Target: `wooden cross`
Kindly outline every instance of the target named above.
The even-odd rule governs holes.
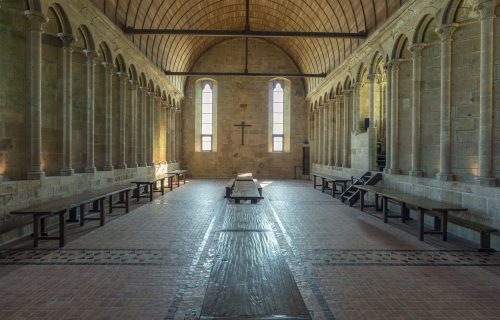
[[[244,131],[245,127],[249,127],[252,125],[249,125],[245,124],[245,121],[243,121],[239,124],[237,124],[233,126],[240,127],[241,127],[242,133],[241,140],[242,138],[241,142],[241,145],[244,145]]]

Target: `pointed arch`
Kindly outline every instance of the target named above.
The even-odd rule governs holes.
[[[73,29],[69,20],[65,12],[61,6],[57,3],[54,3],[50,5],[49,9],[53,10],[57,18],[61,33],[66,34],[72,35],[73,33]]]
[[[126,64],[122,55],[120,54],[118,54],[115,59],[115,66],[118,72],[120,72],[125,73],[127,70]]]
[[[137,71],[134,65],[132,64],[131,64],[128,69],[128,71],[129,79],[132,80],[137,81],[138,79]]]
[[[95,43],[93,38],[92,35],[89,30],[85,25],[81,25],[78,29],[83,37],[83,40],[85,45],[85,49],[89,51],[95,51]]]
[[[109,47],[106,42],[101,42],[99,46],[99,55],[101,55],[103,61],[109,63],[113,63],[113,59],[111,51],[109,48]]]
[[[398,59],[402,58],[404,49],[407,49],[408,45],[408,40],[406,36],[404,35],[400,35],[397,39],[393,48],[392,54],[392,58],[394,59]]]

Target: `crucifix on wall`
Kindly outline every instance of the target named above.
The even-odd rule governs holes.
[[[239,127],[241,127],[241,135],[242,133],[241,138],[241,145],[244,145],[244,131],[245,127],[249,127],[252,125],[245,124],[245,121],[243,121],[239,124],[234,125],[234,126]]]

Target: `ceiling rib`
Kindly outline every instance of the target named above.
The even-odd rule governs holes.
[[[296,77],[319,78],[324,78],[328,75],[325,73],[312,74],[308,73],[267,73],[245,72],[175,72],[168,70],[164,71],[165,75],[170,76],[233,76],[256,77]]]

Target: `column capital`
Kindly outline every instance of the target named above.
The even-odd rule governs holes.
[[[146,91],[146,93],[150,98],[154,98],[155,94],[153,91]]]
[[[89,62],[94,60],[97,56],[98,55],[96,51],[92,50],[87,50],[87,49],[83,51],[85,55],[86,55]]]
[[[156,103],[159,103],[157,102],[161,101],[161,97],[156,95],[155,94],[153,98]]]
[[[429,45],[426,43],[415,43],[417,44],[413,44],[407,49],[411,52],[413,60],[414,59],[423,57],[422,56],[423,49],[424,49]]]
[[[112,74],[114,71],[114,64],[110,63],[105,61],[101,63],[107,73]]]
[[[137,90],[138,88],[138,84],[137,80],[133,79],[129,79],[128,81],[129,85],[129,89],[132,90]]]
[[[452,38],[453,34],[459,26],[459,24],[455,23],[449,23],[451,24],[446,24],[435,30],[439,35],[441,39],[442,42],[450,41],[454,40]]]
[[[399,67],[402,61],[401,59],[392,59],[392,60],[388,62],[388,67],[393,71],[399,70]]]
[[[118,78],[122,81],[126,81],[128,77],[128,74],[125,72],[119,71],[115,73]]]
[[[473,10],[478,12],[481,20],[488,19],[493,19],[497,16],[495,15],[496,1],[494,0],[477,0],[473,7]]]
[[[373,84],[377,79],[378,77],[378,75],[374,73],[370,73],[372,74],[368,74],[367,77],[367,78],[370,82],[371,83]]]
[[[61,39],[63,46],[63,48],[69,49],[73,49],[72,48],[75,42],[75,38],[72,34],[62,33],[58,33],[57,36]]]
[[[43,26],[47,21],[48,23],[48,18],[43,14],[40,12],[28,10],[23,13],[27,16],[31,23],[30,29],[33,31],[42,31]]]

